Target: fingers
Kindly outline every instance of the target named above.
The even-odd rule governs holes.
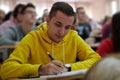
[[[62,62],[54,60],[49,63],[45,65],[44,65],[41,67],[40,68],[38,71],[39,71],[38,74],[41,75],[45,75],[58,74],[64,72],[68,71],[67,70]]]
[[[49,74],[58,74],[63,72],[63,68],[59,66],[54,64],[55,63],[51,63],[50,65],[52,68],[50,70],[51,73]]]
[[[61,62],[56,60],[53,60],[52,63],[55,64],[55,65],[63,68],[64,66],[65,65]]]
[[[57,69],[60,69],[61,72],[66,72],[67,70],[63,63],[59,61],[55,60],[53,60],[52,63],[56,65]]]

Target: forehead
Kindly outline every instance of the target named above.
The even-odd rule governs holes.
[[[27,11],[36,10],[32,7],[28,7],[24,10]]]
[[[78,9],[78,12],[85,12],[85,10],[83,9]]]
[[[67,24],[72,25],[74,20],[74,16],[69,16],[60,11],[57,11],[55,16],[53,17],[55,20],[64,24]]]

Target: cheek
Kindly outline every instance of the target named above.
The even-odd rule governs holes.
[[[65,31],[65,36],[70,30],[71,29]]]
[[[48,29],[48,33],[49,35],[53,35],[55,32],[55,30],[49,27]]]

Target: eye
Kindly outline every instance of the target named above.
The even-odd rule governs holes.
[[[69,25],[65,27],[66,31],[68,29],[72,29],[70,28],[73,26]]]
[[[54,24],[58,27],[61,27],[61,24],[57,23]]]

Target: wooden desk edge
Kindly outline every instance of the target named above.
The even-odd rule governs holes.
[[[0,45],[0,50],[5,49],[13,49],[17,46],[15,45],[2,45],[1,47]]]

